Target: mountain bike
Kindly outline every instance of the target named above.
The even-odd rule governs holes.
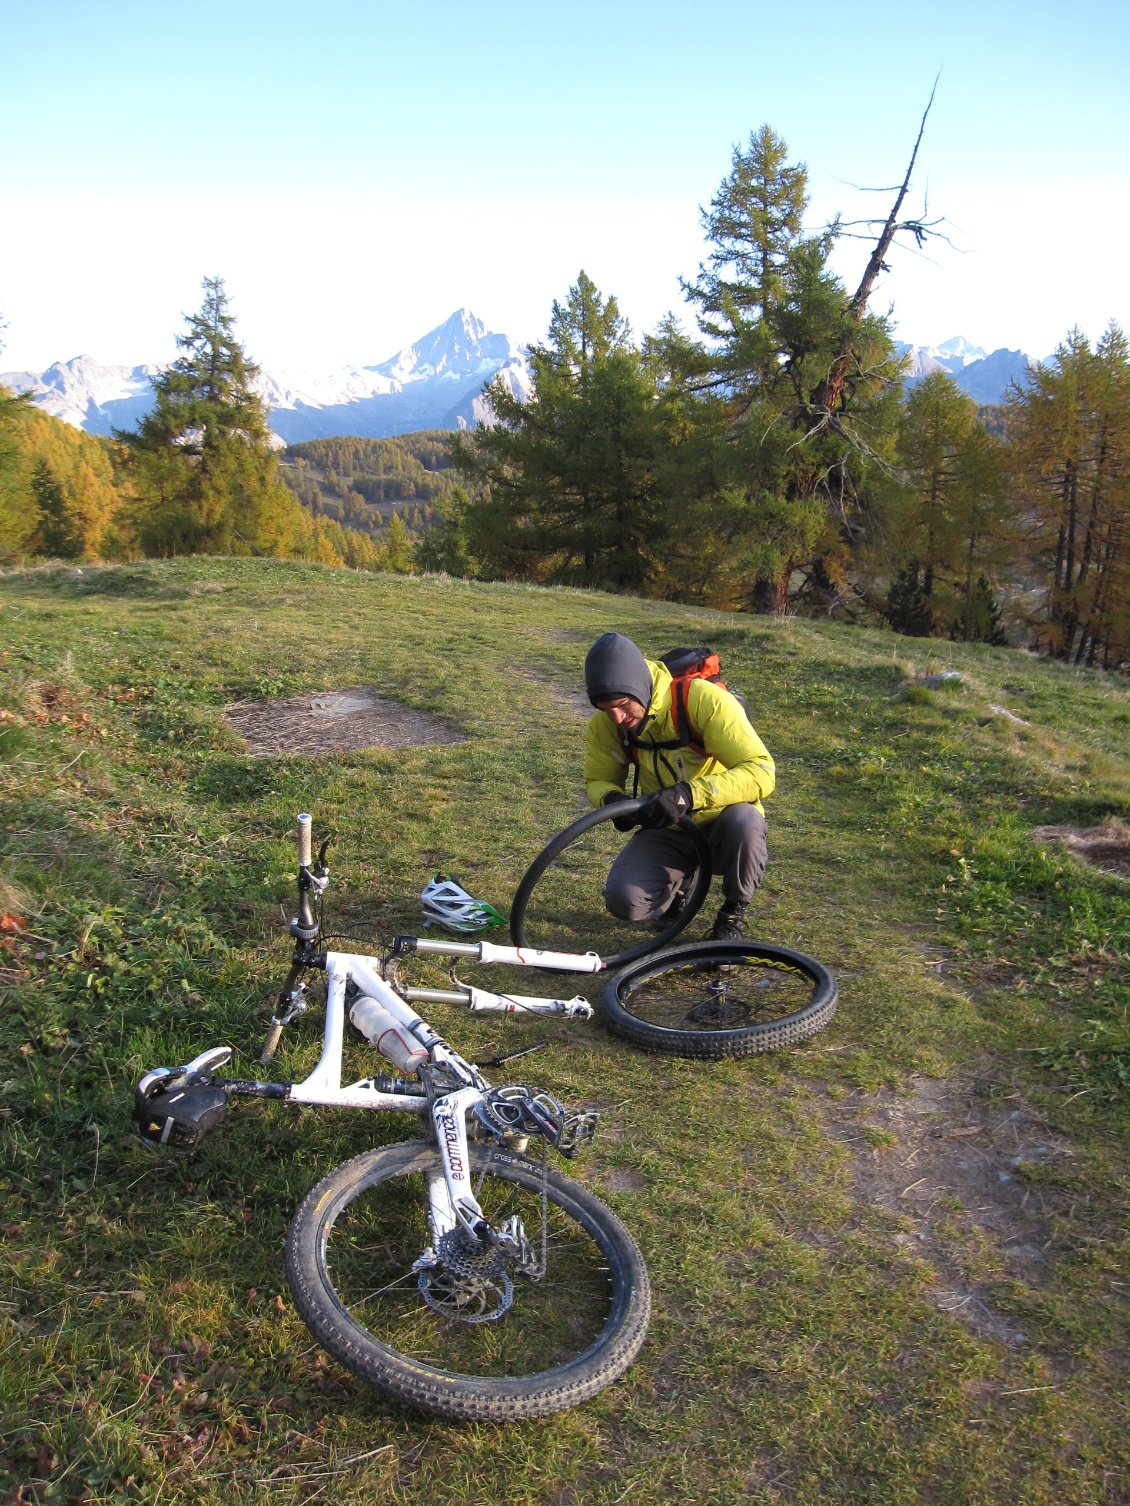
[[[414,1010],[414,1002],[461,1002],[475,1007],[580,1014],[592,1011],[584,999],[548,1000],[471,990],[457,981],[450,991],[407,987],[396,977],[399,963],[414,953],[581,973],[603,969],[597,954],[560,954],[499,945],[397,937],[384,958],[322,948],[321,897],[328,883],[326,845],[313,862],[310,817],[299,817],[298,912],[289,925],[294,944],[292,964],[261,1060],[271,1059],[283,1029],[308,1008],[304,973],[325,972],[326,999],[323,1047],[318,1065],[303,1082],[267,1082],[224,1077],[231,1047],[213,1047],[180,1068],[150,1070],[137,1085],[134,1115],[143,1138],[192,1151],[226,1115],[231,1098],[255,1098],[415,1115],[424,1137],[365,1152],[331,1171],[306,1196],[289,1225],[285,1269],[297,1309],[320,1344],[356,1375],[395,1398],[448,1418],[501,1420],[544,1416],[590,1399],[625,1373],[645,1339],[650,1317],[650,1283],[639,1248],[617,1216],[588,1190],[548,1165],[550,1147],[571,1159],[592,1139],[598,1116],[586,1111],[568,1112],[552,1095],[523,1084],[495,1087]],[[399,1070],[342,1084],[342,1053],[347,1024]],[[540,1145],[540,1159],[525,1154],[531,1141]],[[502,1065],[525,1051],[483,1065]]]

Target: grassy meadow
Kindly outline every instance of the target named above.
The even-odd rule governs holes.
[[[1130,886],[1032,838],[1032,827],[1130,816],[1130,682],[1009,651],[910,639],[807,621],[739,617],[583,592],[379,576],[281,562],[198,559],[87,570],[44,568],[0,577],[0,988],[0,1491],[13,1501],[488,1503],[492,1506],[642,1506],[646,1503],[1056,1503],[1130,1501],[1128,1138],[1130,1123]],[[317,834],[333,834],[327,918],[380,936],[420,929],[419,889],[440,868],[503,909],[539,847],[579,811],[584,648],[608,628],[630,633],[649,653],[696,641],[715,646],[779,766],[769,812],[771,861],[749,930],[824,959],[840,977],[840,1011],[829,1030],[787,1054],[718,1065],[642,1055],[599,1024],[481,1017],[438,1006],[428,1016],[471,1059],[544,1039],[549,1048],[520,1062],[519,1077],[606,1112],[596,1144],[569,1169],[617,1210],[642,1246],[655,1291],[651,1336],[627,1377],[588,1406],[541,1422],[504,1427],[440,1423],[386,1401],[327,1360],[294,1312],[282,1271],[283,1233],[312,1183],[349,1155],[414,1132],[408,1118],[240,1103],[194,1159],[156,1151],[131,1134],[132,1087],[143,1070],[224,1042],[251,1076],[288,951],[295,812],[312,810]],[[467,740],[448,746],[252,759],[222,720],[225,704],[362,686],[455,724]],[[563,891],[605,951],[596,870],[612,839],[602,826]],[[320,1016],[315,1009],[283,1041],[276,1076],[304,1076],[320,1053]],[[928,691],[906,681],[951,666],[963,682]],[[689,934],[706,934],[718,891]]]

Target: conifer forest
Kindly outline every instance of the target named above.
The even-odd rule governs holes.
[[[894,235],[928,236],[929,226],[898,219],[900,197],[854,292],[830,266],[843,226],[809,227],[807,172],[768,125],[735,149],[730,170],[701,214],[709,251],[696,276],[683,282],[685,308],[640,337],[584,270],[551,309],[545,338],[528,349],[533,389],[525,402],[499,381],[486,391],[494,422],[457,433],[429,432],[376,442],[345,437],[295,445],[278,455],[222,280],[206,279],[201,310],[187,318],[178,359],[155,379],[156,405],[134,430],[105,441],[77,432],[0,389],[0,558],[114,559],[196,554],[269,555],[365,569],[588,587],[737,612],[830,618],[916,636],[1024,645],[1073,663],[1119,670],[1130,662],[1130,346],[1115,322],[1094,342],[1076,329],[998,405],[981,408],[941,370],[908,387],[892,335],[892,316],[869,307],[872,286]]]

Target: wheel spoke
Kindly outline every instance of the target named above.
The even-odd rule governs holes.
[[[745,1055],[799,1043],[829,1023],[838,1000],[835,979],[821,962],[784,947],[753,942],[707,942],[680,946],[649,960],[636,962],[613,975],[604,986],[602,1008],[608,1027],[646,1049],[690,1057],[714,1058]]]
[[[551,1203],[548,1247],[551,1254],[549,1269],[539,1282],[514,1277],[512,1304],[492,1321],[469,1321],[493,1313],[501,1301],[496,1278],[485,1276],[486,1286],[472,1284],[460,1298],[459,1287],[431,1286],[439,1308],[426,1305],[410,1267],[421,1251],[419,1229],[425,1226],[425,1192],[422,1178],[407,1175],[369,1188],[336,1216],[327,1244],[325,1264],[340,1301],[383,1344],[415,1359],[455,1373],[512,1377],[538,1373],[587,1347],[599,1336],[607,1320],[613,1297],[606,1257],[586,1232]],[[540,1226],[540,1192],[516,1186],[493,1172],[488,1162],[478,1180],[478,1195],[486,1215],[495,1226],[516,1213],[532,1238]]]
[[[813,981],[794,970],[784,970],[754,956],[716,964],[677,966],[658,972],[641,967],[637,981],[621,990],[620,1003],[635,1018],[664,1028],[695,1030],[729,1030],[780,1018],[803,1008],[813,994]]]

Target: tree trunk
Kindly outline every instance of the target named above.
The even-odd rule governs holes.
[[[754,583],[751,595],[752,610],[758,614],[784,616],[787,611],[787,600],[788,578],[786,575],[782,580],[758,579]]]
[[[885,264],[885,258],[899,226],[898,216],[908,191],[911,177],[936,88],[935,81],[904,179],[883,229],[876,243],[864,274],[847,311],[851,324],[858,326],[862,321],[874,283]],[[817,426],[826,430],[840,400],[848,369],[855,352],[853,333],[849,327],[842,336],[839,353],[812,402],[819,414]],[[921,241],[924,231],[920,224],[916,231]]]

